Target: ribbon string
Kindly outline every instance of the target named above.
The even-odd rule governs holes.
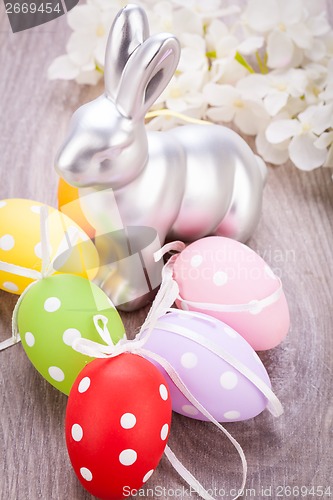
[[[281,403],[268,385],[250,369],[231,354],[205,337],[185,327],[166,322],[162,320],[157,322],[156,327],[176,334],[184,338],[191,340],[209,350],[214,354],[218,356],[245,377],[264,395],[268,402],[267,408],[273,416],[278,417],[283,414],[283,408]],[[191,316],[191,312],[183,311],[176,309],[171,309],[168,311]],[[215,319],[215,323],[219,322]]]
[[[226,304],[208,303],[193,301],[182,298],[180,294],[178,295],[177,299],[183,304],[194,307],[198,309],[216,312],[231,312],[229,313],[238,312],[253,312],[260,311],[270,306],[276,302],[280,297],[282,293],[282,285],[281,280],[277,278],[279,282],[279,287],[270,295],[262,299],[254,300],[248,303],[240,304]]]
[[[240,492],[244,489],[246,483],[247,471],[247,462],[242,448],[232,435],[221,425],[195,397],[188,388],[171,364],[163,357],[151,351],[142,348],[148,339],[148,335],[132,340],[122,339],[114,346],[107,324],[108,320],[104,315],[94,315],[94,323],[97,330],[105,344],[103,345],[88,339],[80,338],[75,339],[72,346],[76,351],[89,356],[97,358],[104,358],[115,357],[126,352],[138,355],[146,359],[150,359],[157,362],[166,372],[176,386],[182,393],[196,408],[200,412],[220,430],[224,433],[234,446],[239,454],[242,462],[243,472],[243,477]],[[165,454],[172,465],[186,482],[195,491],[205,500],[215,500],[178,459],[170,449],[166,448]],[[236,500],[242,494],[240,493],[232,500]],[[98,323],[102,322],[102,327]]]
[[[173,268],[178,255],[173,255],[164,266],[162,272],[162,283],[144,323],[134,340],[121,339],[115,346],[107,326],[108,319],[102,315],[94,316],[94,325],[105,345],[82,338],[75,339],[72,347],[83,354],[98,358],[114,357],[126,352],[132,353],[157,362],[166,372],[175,385],[194,407],[220,430],[231,442],[236,449],[241,459],[243,472],[242,484],[238,494],[233,500],[239,499],[246,484],[247,470],[247,464],[245,455],[241,446],[233,436],[225,429],[193,395],[174,368],[165,358],[144,348],[154,328],[159,327],[175,333],[183,337],[190,339],[211,351],[233,367],[255,385],[268,401],[267,408],[274,416],[280,416],[283,412],[282,405],[269,386],[264,382],[251,370],[224,349],[191,330],[174,325],[170,322],[161,320],[168,317],[168,313],[177,311],[178,314],[186,314],[203,317],[199,313],[170,308],[179,296],[179,288],[177,283],[173,278]],[[171,464],[184,480],[195,491],[205,500],[215,500],[183,464],[179,460],[168,446],[164,451]],[[181,252],[185,246],[183,242],[174,242],[166,245],[160,250],[154,254],[155,261],[159,260],[171,250]],[[266,306],[270,301],[275,300],[278,293],[274,292],[273,297],[264,298]],[[207,321],[218,323],[218,319],[207,316]]]

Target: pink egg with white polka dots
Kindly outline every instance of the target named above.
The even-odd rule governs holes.
[[[260,359],[250,345],[235,331],[224,323],[208,315],[175,310],[161,317],[149,337],[144,348],[162,357],[172,366],[191,393],[202,406],[219,422],[237,421],[246,420],[256,416],[266,408],[268,400],[261,390],[257,387],[249,377],[255,376],[270,389],[271,385],[267,372]],[[181,414],[200,420],[208,420],[190,400],[181,391],[170,378],[160,363],[153,361],[166,379],[171,396],[173,410]],[[223,355],[231,356],[246,369],[246,374],[240,371],[222,357]]]
[[[82,485],[93,495],[102,500],[117,500],[128,496],[129,491],[138,489],[151,477],[161,458],[168,440],[171,421],[171,400],[165,379],[154,365],[140,356],[126,353],[110,359],[97,359],[88,364],[80,373],[73,386],[69,396],[66,414],[66,440],[69,456],[75,472]]]
[[[255,350],[265,350],[277,346],[286,336],[290,326],[289,310],[280,280],[262,258],[251,249],[242,243],[223,237],[216,236],[201,239],[187,246],[179,255],[174,265],[173,276],[179,287],[180,293],[177,302],[177,306],[182,309],[203,312],[221,320],[233,328],[248,341]]]

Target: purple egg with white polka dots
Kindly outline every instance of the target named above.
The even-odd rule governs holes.
[[[246,420],[258,415],[266,408],[268,401],[261,391],[252,380],[259,380],[270,390],[271,386],[269,377],[259,357],[247,341],[234,330],[221,321],[204,314],[179,311],[166,314],[159,319],[156,326],[148,338],[144,348],[164,358],[175,370],[196,400],[219,422],[238,421]],[[162,366],[154,362],[164,376],[168,383],[172,401],[173,410],[183,415],[200,420],[209,420],[185,396],[170,378]],[[229,362],[221,357],[228,358]]]

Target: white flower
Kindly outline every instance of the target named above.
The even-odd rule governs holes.
[[[268,59],[267,63],[270,68],[283,68],[293,66],[295,67],[302,62],[304,55],[312,60],[320,60],[325,54],[325,45],[323,41],[317,38],[327,33],[330,29],[326,19],[325,14],[321,13],[311,19],[304,5],[303,0],[249,0],[248,4],[243,17],[243,22],[253,30],[259,33],[267,35],[267,51]]]
[[[204,113],[207,107],[207,103],[201,90],[203,74],[199,72],[186,72],[173,77],[169,85],[156,102],[157,106],[160,104],[165,105],[167,109],[180,113],[187,113],[196,118],[200,118]]]
[[[327,150],[323,148],[320,149],[316,144],[318,137],[333,125],[333,105],[311,106],[298,115],[297,119],[278,120],[272,123],[267,127],[266,134],[267,140],[273,144],[279,144],[291,138],[288,146],[289,154],[291,159],[297,167],[303,170],[311,170],[323,165],[327,156]]]
[[[48,69],[48,76],[49,80],[58,79],[70,80],[74,79],[81,84],[88,84],[95,85],[102,78],[102,73],[96,69],[96,65],[92,58],[84,63],[78,65],[77,61],[72,59],[70,55],[62,55],[54,60]]]
[[[245,55],[252,54],[262,47],[264,41],[263,37],[251,36],[241,42],[225,23],[215,18],[209,26],[206,33],[207,54],[211,61],[211,70],[209,74],[211,82],[228,83],[233,84],[248,74],[248,70],[234,59],[237,52]]]
[[[260,100],[250,99],[244,96],[240,90],[230,85],[221,85],[213,83],[208,83],[203,90],[204,95],[209,103],[212,107],[207,110],[207,117],[217,122],[229,122],[233,121],[238,128],[245,134],[253,135],[257,134],[260,129],[265,126],[268,116]]]
[[[160,1],[155,4],[151,10],[147,12],[149,19],[151,33],[170,32],[179,37],[184,33],[190,33],[202,36],[204,28],[202,19],[198,13],[190,9],[186,8],[175,9],[170,1]]]
[[[257,135],[255,141],[257,151],[262,157],[266,162],[276,165],[280,165],[286,162],[289,157],[289,153],[288,149],[289,141],[287,140],[282,142],[278,144],[272,144],[266,140],[266,135],[265,130],[261,130]]]
[[[267,75],[255,74],[250,75],[238,82],[238,88],[242,90],[245,94],[251,95],[263,100],[266,111],[272,116],[277,115],[288,102],[289,97],[300,97],[304,95],[308,83],[308,79],[305,71],[300,69],[292,69],[285,71],[273,71]]]
[[[48,69],[48,77],[51,79],[59,78],[64,79],[75,79],[79,83],[96,84],[101,77],[103,73],[97,68],[102,69],[104,65],[105,50],[108,33],[113,19],[117,10],[117,6],[106,11],[101,9],[98,5],[96,0],[90,0],[89,4],[80,5],[71,10],[68,14],[67,19],[69,25],[73,30],[66,47],[67,54],[56,58]]]
[[[329,63],[327,70],[326,80],[324,85],[324,89],[320,94],[319,96],[324,102],[333,101],[333,61],[332,59]]]
[[[177,70],[181,72],[188,72],[197,71],[205,74],[208,70],[208,60],[206,56],[206,47],[205,40],[198,35],[194,34],[184,33],[181,39],[183,47],[181,53],[181,55]]]

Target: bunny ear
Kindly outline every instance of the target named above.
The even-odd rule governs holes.
[[[178,65],[180,54],[180,46],[178,40],[170,34],[163,33],[149,37],[133,54],[125,67],[118,94],[116,101],[119,109],[125,116],[136,119],[143,118],[144,115],[166,87],[173,75]]]
[[[107,43],[105,61],[104,75],[106,94],[113,99],[116,98],[122,74],[125,66],[129,58],[136,48],[143,43],[145,39],[149,36],[149,27],[147,17],[145,11],[137,5],[133,4],[128,4],[125,8],[120,11],[115,19],[111,28]]]

